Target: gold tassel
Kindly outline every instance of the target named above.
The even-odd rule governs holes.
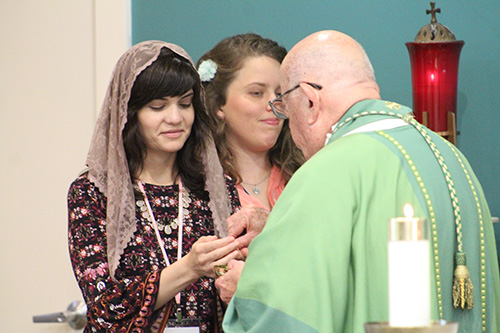
[[[466,258],[465,253],[461,252],[457,252],[455,255],[455,261],[456,267],[454,273],[454,279],[452,292],[453,300],[453,305],[455,308],[468,309],[472,309],[474,305],[473,302],[473,287],[469,271],[466,265]]]

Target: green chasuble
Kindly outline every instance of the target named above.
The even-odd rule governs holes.
[[[470,310],[455,309],[451,303],[455,253],[457,249],[457,230],[447,183],[437,159],[419,131],[407,122],[410,109],[395,103],[376,100],[365,100],[354,105],[341,119],[325,147],[308,160],[293,176],[271,212],[263,232],[251,242],[248,257],[235,294],[227,309],[224,321],[224,332],[364,332],[364,322],[388,322],[388,222],[390,218],[402,216],[404,204],[411,203],[417,217],[428,218],[431,226],[431,314],[433,320],[458,321],[462,332],[500,332],[500,282],[496,248],[490,213],[480,185],[464,156],[448,142],[424,127],[446,164],[456,191],[461,217],[461,238],[474,290],[474,307]],[[396,126],[383,125],[387,119],[401,123]]]

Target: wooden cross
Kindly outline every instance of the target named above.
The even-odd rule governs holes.
[[[431,10],[426,10],[426,13],[427,15],[430,14],[432,15],[431,22],[433,24],[437,23],[436,14],[441,12],[440,8],[435,9],[435,2],[430,2],[431,8]]]

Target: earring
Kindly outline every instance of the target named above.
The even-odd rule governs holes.
[[[225,116],[223,112],[224,111],[219,110],[218,112],[217,110],[217,117],[222,120],[226,117]]]

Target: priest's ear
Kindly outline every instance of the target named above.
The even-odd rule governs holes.
[[[302,90],[303,90],[308,99],[309,106],[308,111],[307,121],[309,125],[313,124],[317,121],[320,114],[322,98],[321,100],[321,93],[319,89],[317,89],[306,83],[302,82],[300,85]]]

